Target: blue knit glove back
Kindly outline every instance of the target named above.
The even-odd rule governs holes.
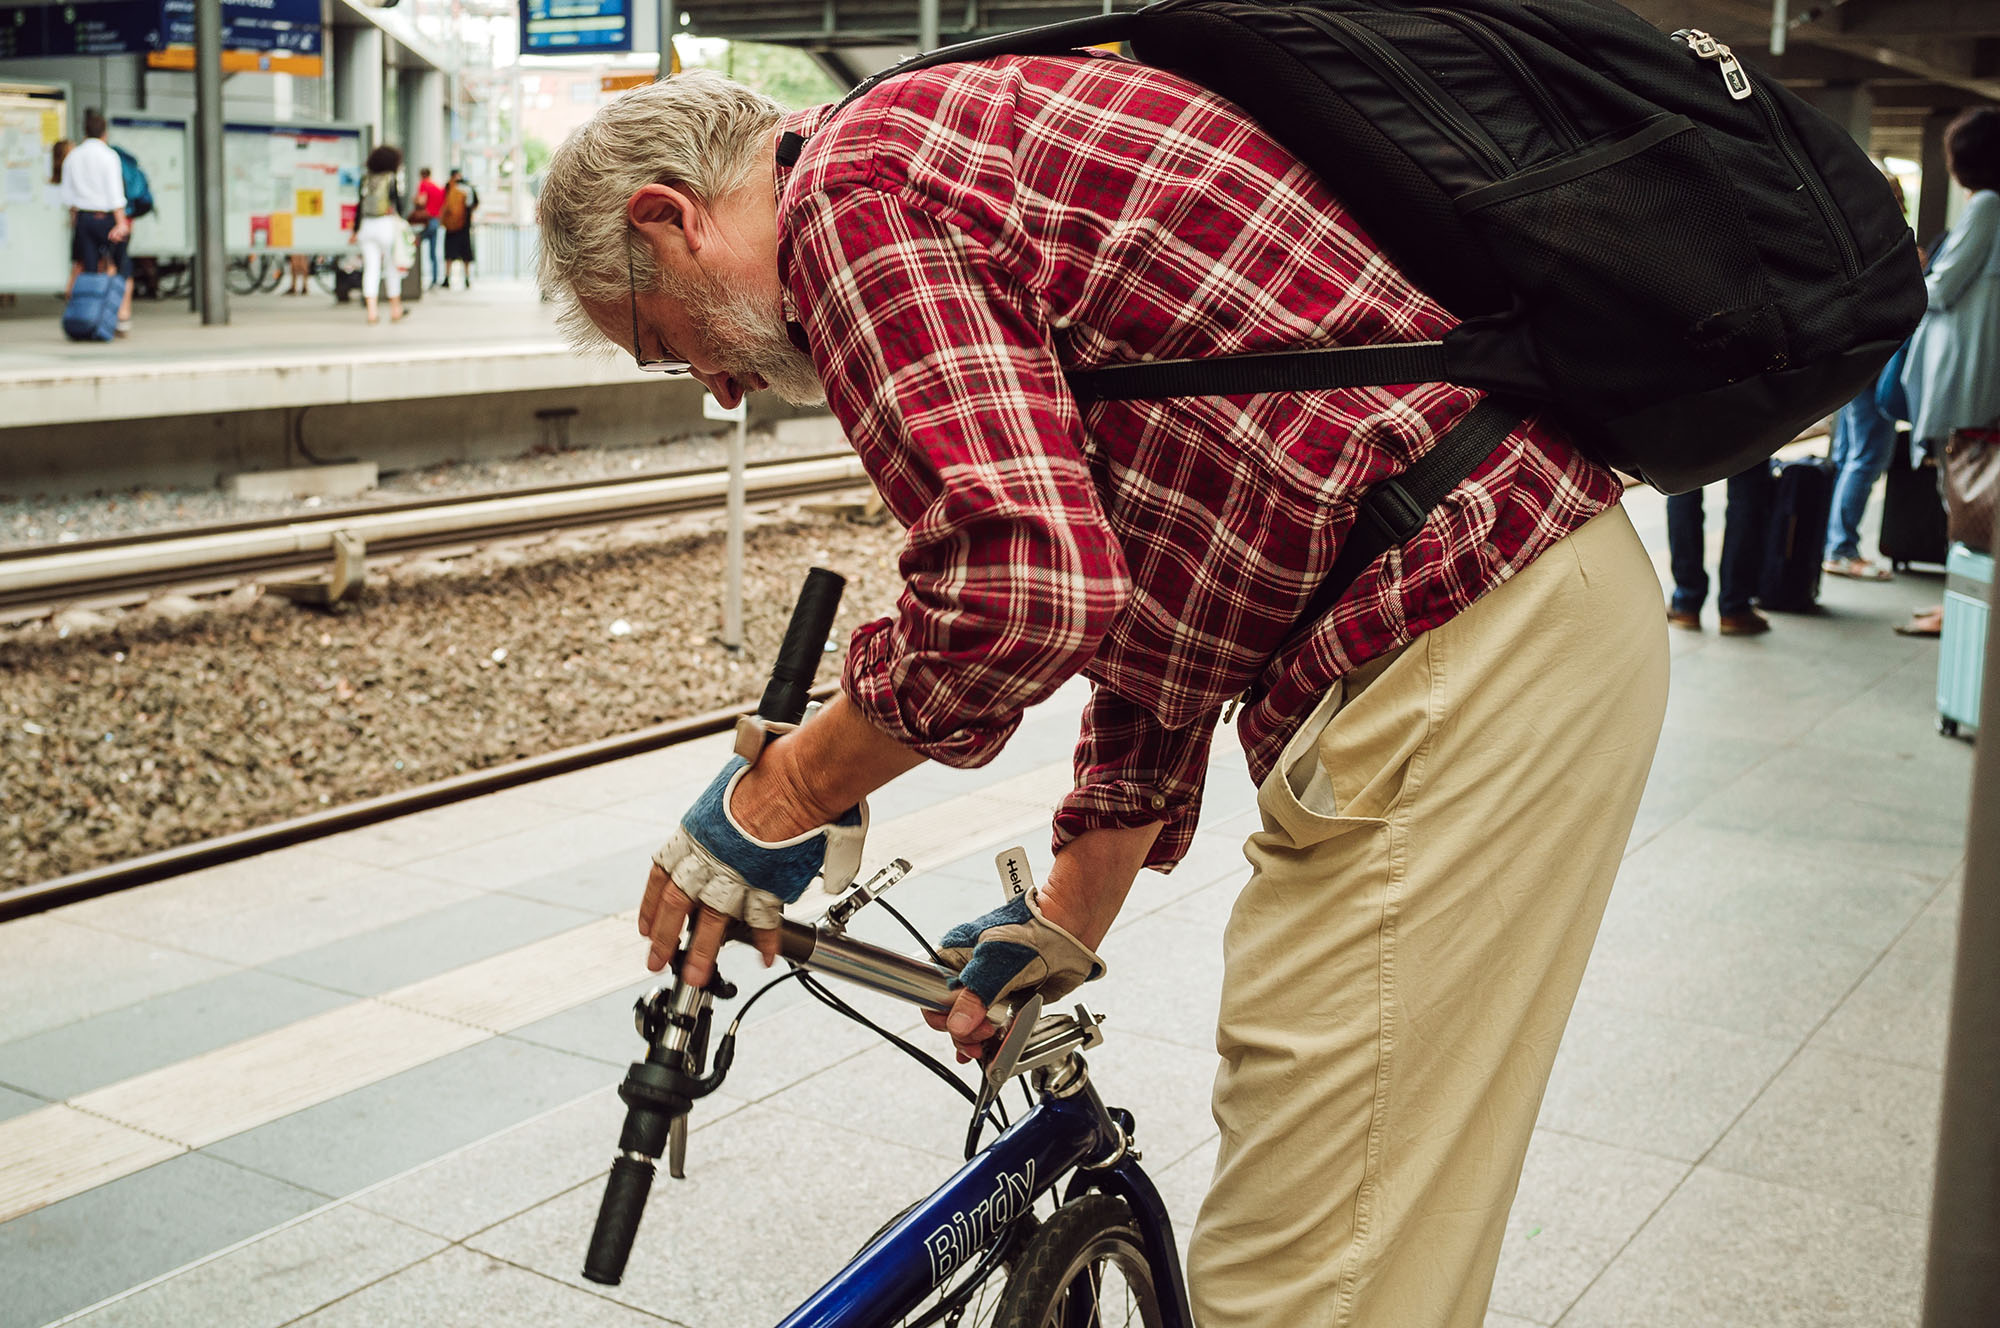
[[[948,965],[959,970],[948,985],[970,989],[990,1007],[1012,993],[1035,990],[1049,1002],[1063,997],[1083,982],[1101,977],[1107,969],[1099,956],[1070,933],[1050,921],[1040,912],[1037,891],[1031,890],[985,915],[950,929],[940,941],[939,955]]]
[[[734,756],[685,814],[678,829],[653,859],[683,893],[706,907],[747,921],[754,928],[776,927],[782,916],[782,905],[797,901],[816,877],[822,877],[829,894],[846,888],[858,871],[869,816],[865,800],[832,823],[779,842],[758,841],[735,822],[728,809],[731,796],[750,763],[740,756]]]

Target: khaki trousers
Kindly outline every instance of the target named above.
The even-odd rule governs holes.
[[[1192,1238],[1189,1278],[1199,1328],[1480,1328],[1505,1224],[1548,1075],[1640,800],[1662,724],[1667,688],[1667,651],[1658,577],[1622,507],[1597,517],[1453,620],[1419,637],[1388,663],[1334,687],[1259,790],[1263,827],[1245,847],[1254,871],[1228,922],[1213,1109],[1221,1135],[1216,1171]]]

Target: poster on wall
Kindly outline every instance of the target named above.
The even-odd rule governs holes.
[[[61,93],[53,90],[19,91],[0,89],[0,292],[61,291],[69,272],[70,234],[68,215],[53,182],[53,145],[66,134],[67,104]]]
[[[188,122],[180,118],[115,114],[110,117],[110,141],[131,154],[145,172],[154,202],[153,212],[134,221],[129,251],[135,256],[170,257],[184,256],[193,252],[192,163]]]
[[[359,127],[289,124],[257,124],[225,123],[225,245],[231,253],[289,249],[314,253],[333,253],[345,250],[364,157],[364,133]]]

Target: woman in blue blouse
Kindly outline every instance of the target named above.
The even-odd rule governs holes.
[[[1941,458],[1951,429],[1989,425],[2000,418],[2000,110],[1979,107],[1960,114],[1946,130],[1945,145],[1949,173],[1972,194],[1933,263],[1927,278],[1929,309],[1912,338],[1902,380],[1912,412],[1913,461],[1929,454]],[[1943,612],[1920,613],[1904,631],[1936,635]]]

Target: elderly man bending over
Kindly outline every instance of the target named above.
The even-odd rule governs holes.
[[[1543,418],[1530,417],[1432,513],[1415,539],[1373,561],[1328,613],[1296,622],[1348,537],[1359,496],[1418,460],[1481,396],[1446,384],[1079,406],[1064,371],[1145,360],[1441,338],[1453,320],[1393,267],[1322,184],[1236,108],[1180,78],[1104,55],[961,63],[891,78],[847,106],[793,114],[719,77],[693,72],[634,91],[603,109],[553,157],[540,201],[543,279],[580,343],[609,342],[649,369],[693,374],[725,405],[766,387],[799,404],[826,400],[906,533],[899,612],[854,634],[838,697],[818,720],[726,768],[655,860],[639,916],[657,970],[690,928],[685,977],[704,981],[728,914],[766,928],[820,867],[853,861],[863,795],[927,759],[963,767],[990,761],[1030,707],[1080,671],[1093,682],[1045,886],[947,938],[967,964],[948,1032],[965,1055],[993,1034],[986,1007],[1025,985],[1056,995],[1104,969],[1096,953],[1141,867],[1170,870],[1194,832],[1212,735],[1234,697],[1263,821],[1245,847],[1253,870],[1226,928],[1214,1101],[1221,1153],[1192,1241],[1190,1287],[1202,1325],[1478,1325],[1538,1104],[1646,778],[1663,715],[1667,664],[1657,578],[1619,503],[1620,483]]]

